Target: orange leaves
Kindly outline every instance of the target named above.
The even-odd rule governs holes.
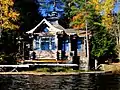
[[[75,29],[80,29],[85,27],[85,24],[84,23],[80,24],[71,26]]]
[[[91,17],[92,13],[91,15],[91,10],[93,13],[94,10],[93,9],[92,2],[91,4],[90,0],[87,0],[86,4],[84,0],[83,1],[77,0],[76,0],[75,4],[76,2],[77,4],[76,3],[73,9],[72,7],[73,12],[75,12],[75,13],[71,20],[71,26],[76,29],[84,29],[85,27],[85,20]],[[77,3],[78,2],[80,3]]]
[[[83,15],[80,13],[77,14],[77,15],[73,17],[73,21],[77,20],[77,19],[82,17]]]
[[[17,19],[19,15],[19,13],[17,13],[12,10],[11,9],[9,13],[8,14],[8,16],[13,20],[17,20]]]
[[[73,16],[72,21],[73,22],[74,22],[72,26],[74,29],[80,29],[85,27],[84,14],[83,13],[79,13],[75,16]]]

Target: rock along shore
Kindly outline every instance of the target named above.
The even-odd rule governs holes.
[[[112,74],[120,74],[120,63],[112,63],[108,65],[106,64],[101,64],[100,70],[107,72],[112,72]]]

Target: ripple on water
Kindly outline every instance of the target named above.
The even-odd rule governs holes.
[[[120,90],[120,76],[118,75],[105,75],[97,74],[99,75],[93,74],[81,74],[79,75],[62,76],[42,76],[26,75],[0,75],[0,90]]]

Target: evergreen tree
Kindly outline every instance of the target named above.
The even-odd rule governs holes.
[[[100,25],[98,25],[97,24],[96,29],[93,34],[91,38],[90,46],[91,50],[91,58],[97,59],[98,61],[104,63],[105,60],[109,59],[116,58],[115,52],[116,54],[115,49],[115,45],[116,45],[115,41],[115,37],[110,33],[109,33],[105,27]]]
[[[19,28],[20,32],[25,32],[30,30],[36,26],[42,19],[41,13],[40,15],[38,12],[39,5],[38,5],[36,0],[15,0],[14,8],[20,13],[20,20],[19,18],[20,30]]]

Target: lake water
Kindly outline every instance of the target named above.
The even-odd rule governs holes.
[[[42,76],[26,75],[0,75],[0,90],[120,90],[120,76],[118,75],[113,75],[97,74],[81,74],[79,75],[63,76]]]

